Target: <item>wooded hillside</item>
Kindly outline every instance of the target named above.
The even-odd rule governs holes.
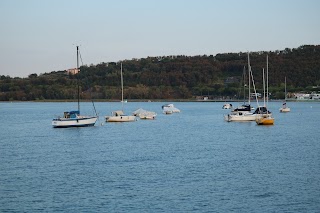
[[[85,99],[121,99],[120,64],[122,62],[125,92],[125,98],[130,99],[191,99],[203,95],[213,98],[240,98],[243,93],[238,91],[243,88],[242,78],[244,66],[247,70],[247,52],[227,53],[214,55],[190,56],[171,56],[151,57],[139,59],[126,60],[119,62],[105,62],[95,65],[85,65],[80,67],[80,74],[76,75],[69,74],[65,71],[55,71],[38,75],[30,74],[28,78],[12,78],[8,76],[0,76],[0,101],[25,100],[75,99],[76,95],[77,77],[80,79],[82,92],[81,96]],[[320,90],[314,86],[320,85],[320,45],[305,45],[297,48],[270,52],[250,52],[250,60],[255,82],[258,92],[262,92],[262,69],[266,67],[266,56],[269,56],[269,89],[272,94],[272,98],[284,98],[284,79],[287,78],[287,88],[288,92]]]

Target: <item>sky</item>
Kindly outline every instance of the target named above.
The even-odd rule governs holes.
[[[269,51],[282,50],[286,48],[296,48],[302,45],[320,45],[320,0],[314,0],[0,0],[0,75],[15,77],[27,77],[31,74],[41,74],[64,70],[76,67],[76,46],[79,45],[83,63],[87,65],[124,60],[157,56],[182,55],[214,55],[221,53],[256,51]]]

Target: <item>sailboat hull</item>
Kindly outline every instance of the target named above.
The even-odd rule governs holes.
[[[273,125],[274,123],[274,118],[270,116],[263,116],[261,117],[260,117],[256,119],[256,123],[259,125]]]
[[[136,120],[136,117],[134,116],[125,115],[122,115],[118,116],[105,116],[106,122],[132,122]]]
[[[255,121],[257,116],[255,115],[257,114],[249,113],[238,113],[236,114],[231,114],[225,115],[225,120],[229,122],[234,121]]]
[[[53,127],[56,128],[61,128],[78,127],[83,127],[94,126],[97,120],[97,117],[93,116],[95,117],[88,117],[70,118],[61,118],[53,119],[52,124]]]
[[[284,112],[290,112],[290,108],[288,107],[284,108],[280,108],[280,112],[286,113]]]

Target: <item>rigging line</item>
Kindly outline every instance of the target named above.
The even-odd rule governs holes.
[[[244,74],[245,70],[245,65],[244,68],[240,81],[240,86],[238,90],[238,95],[237,93],[238,97],[237,96],[239,103],[240,101],[241,94],[242,92],[242,87],[244,90],[245,85],[244,87],[245,84],[244,79],[245,72]],[[244,105],[245,103],[245,97],[243,98],[244,100]]]
[[[93,100],[92,97],[91,89],[90,88],[90,93],[91,101],[93,105],[96,116],[98,116],[98,113],[97,113],[95,105]]]
[[[81,66],[83,66],[83,62],[80,50],[79,51],[79,55],[81,62]]]
[[[98,117],[98,113],[97,113],[96,109],[92,96],[92,89],[89,84],[88,78],[86,78],[86,84],[89,85],[90,89],[89,88],[90,92],[90,95],[91,101],[93,105],[94,111],[97,117]],[[79,52],[79,56],[81,61],[81,65],[83,66],[83,62],[80,50]]]
[[[259,102],[258,101],[256,89],[254,80],[252,71],[251,66],[250,64],[249,68],[249,72],[252,80],[252,82],[254,89],[255,96],[257,104],[257,107],[259,107]]]

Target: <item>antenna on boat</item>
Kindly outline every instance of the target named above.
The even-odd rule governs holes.
[[[122,61],[121,63],[121,86],[122,94],[121,98],[122,106],[122,112],[123,110],[123,80],[122,67]]]
[[[267,106],[268,104],[269,97],[268,86],[268,54],[267,56],[267,64],[266,77],[266,85],[267,97],[266,95],[267,99]]]
[[[77,69],[76,67],[77,71],[77,77],[78,91],[78,110],[80,114],[80,92],[79,77],[79,46],[75,46],[77,47]]]
[[[263,93],[264,103],[264,107],[266,107],[266,97],[265,82],[265,76],[264,67],[263,70]]]
[[[250,81],[250,77],[251,67],[250,63],[249,52],[248,53],[248,74],[249,72],[248,79],[248,91],[249,95],[248,99],[248,103],[250,106],[250,98],[251,100],[250,91],[250,84],[251,86]]]

